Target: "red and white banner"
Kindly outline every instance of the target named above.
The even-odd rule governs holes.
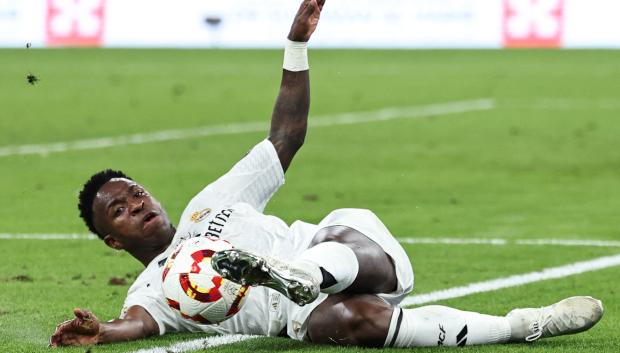
[[[505,47],[558,47],[562,46],[564,21],[564,0],[503,0],[503,43]]]
[[[617,18],[620,11],[620,0],[336,0],[326,4],[319,27],[312,40],[313,47],[388,48],[500,48],[505,47],[620,48],[620,29]],[[18,0],[0,0],[0,47],[15,47],[30,42],[37,46],[174,47],[220,48],[281,47],[300,0]]]
[[[104,45],[103,38],[106,22],[105,13],[106,0],[47,0],[46,33],[46,44],[49,46],[100,46]]]

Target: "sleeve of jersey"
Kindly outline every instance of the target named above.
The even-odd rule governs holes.
[[[151,317],[155,320],[158,325],[160,335],[167,333],[182,332],[183,329],[175,315],[173,311],[163,302],[163,298],[158,297],[156,293],[150,293],[146,291],[141,291],[128,295],[123,306],[123,310],[120,316],[121,320],[125,318],[127,310],[133,306],[139,306],[148,312]]]
[[[245,202],[262,212],[268,202],[275,193],[284,183],[284,174],[280,160],[272,143],[266,139],[257,145],[242,159],[234,165],[230,171],[206,187],[194,198],[190,204],[208,205],[212,203],[228,203]]]

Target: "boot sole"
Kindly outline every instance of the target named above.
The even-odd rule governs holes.
[[[265,286],[275,290],[281,293],[297,304],[303,306],[315,300],[319,293],[312,292],[313,284],[309,281],[291,276],[288,272],[280,270],[264,258],[239,249],[231,249],[218,252],[214,254],[211,260],[212,267],[224,278],[242,285],[261,286]]]

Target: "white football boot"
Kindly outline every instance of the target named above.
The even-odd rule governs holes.
[[[300,306],[313,302],[318,296],[320,292],[320,283],[322,276],[318,267],[314,272],[309,269],[302,268],[303,263],[286,262],[270,257],[260,256],[247,251],[238,249],[232,249],[216,252],[211,259],[212,267],[224,278],[242,285],[265,286],[273,289],[283,294]]]
[[[580,296],[576,297],[570,297],[552,305],[540,308],[532,308],[516,309],[509,312],[506,316],[509,320],[511,327],[511,342],[532,342],[542,338],[552,337],[586,331],[595,325],[603,317],[603,306],[601,301],[588,296]]]

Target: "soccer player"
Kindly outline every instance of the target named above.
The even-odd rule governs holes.
[[[303,0],[290,31],[286,45],[281,86],[274,109],[268,138],[258,144],[226,174],[207,186],[190,201],[183,213],[177,227],[173,226],[161,205],[140,185],[122,172],[107,170],[95,174],[86,183],[79,197],[79,208],[86,225],[111,248],[126,251],[146,266],[129,290],[119,319],[103,323],[87,310],[75,309],[74,318],[59,325],[49,341],[52,346],[98,344],[139,339],[169,332],[243,333],[271,336],[283,335],[316,343],[376,347],[455,346],[528,341],[587,330],[600,320],[603,310],[601,302],[589,297],[572,297],[545,308],[514,310],[506,316],[492,316],[435,305],[403,310],[397,305],[413,288],[413,272],[407,255],[380,220],[369,210],[345,209],[333,211],[317,225],[297,221],[289,226],[277,217],[264,215],[262,211],[271,197],[284,182],[284,174],[304,140],[309,108],[309,77],[306,44],[318,23],[324,0]],[[259,285],[251,290],[241,311],[229,319],[216,325],[202,325],[197,318],[183,319],[168,306],[163,294],[161,280],[164,263],[177,244],[186,239],[200,236],[210,236],[227,240],[235,246],[235,250],[218,253],[212,258],[214,267],[230,280]]]

